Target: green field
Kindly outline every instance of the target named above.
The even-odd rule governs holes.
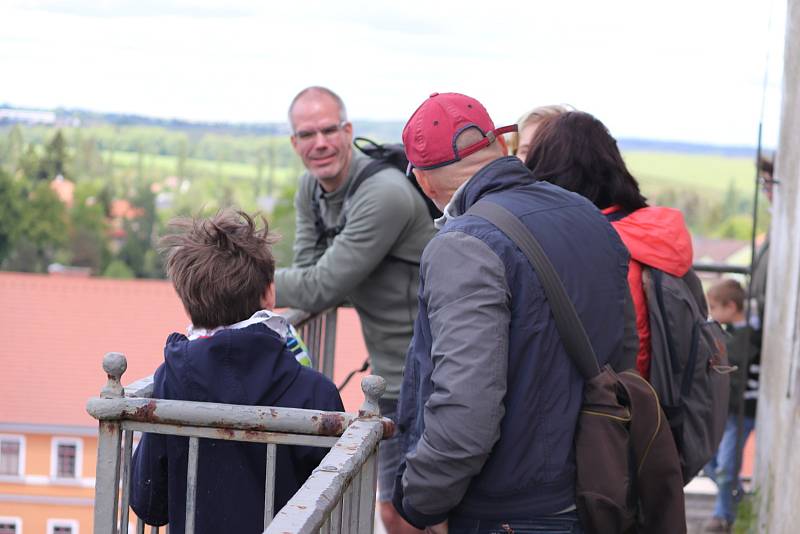
[[[732,184],[738,194],[751,195],[755,174],[753,158],[709,155],[686,154],[667,152],[629,151],[624,154],[624,158],[631,172],[641,184],[643,192],[647,195],[654,195],[666,189],[671,189],[679,193],[683,191],[696,193],[701,196],[710,195],[721,195],[728,191]]]
[[[216,161],[194,158],[187,158],[185,162],[185,173],[188,177],[203,176],[211,176],[226,179],[251,181],[256,179],[258,170],[256,164],[233,161]],[[169,155],[146,154],[142,156],[143,173],[153,179],[159,179],[177,173],[178,157]],[[139,154],[135,152],[115,151],[113,155],[114,167],[136,169],[139,164]],[[296,172],[289,168],[275,168],[274,175],[274,183],[278,188],[285,184]],[[263,170],[263,179],[267,178],[270,170],[265,166]],[[107,151],[103,151],[103,157],[107,159],[111,154]]]
[[[716,196],[728,191],[732,183],[738,194],[749,194],[753,188],[754,172],[752,159],[744,157],[729,157],[712,155],[685,154],[670,152],[630,151],[623,155],[631,172],[640,183],[645,194],[656,194],[670,188],[677,192],[690,191],[703,196],[707,195]],[[188,177],[201,176],[235,180],[255,180],[257,175],[256,164],[233,161],[214,161],[196,158],[186,158],[185,172]],[[144,173],[154,178],[160,178],[177,173],[177,157],[168,155],[144,154],[142,162]],[[115,151],[113,155],[115,167],[134,169],[139,165],[139,154],[134,152]],[[275,186],[280,187],[294,180],[300,170],[299,166],[274,169]],[[269,170],[265,167],[262,172],[265,180]],[[104,151],[103,157],[108,159],[109,153]]]

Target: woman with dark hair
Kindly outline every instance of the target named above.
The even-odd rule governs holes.
[[[614,227],[631,253],[628,278],[636,314],[636,321],[640,345],[635,364],[642,376],[650,379],[650,331],[647,307],[642,282],[642,265],[652,266],[674,276],[683,277],[691,267],[693,254],[691,237],[680,211],[672,208],[648,206],[636,180],[628,171],[615,141],[603,123],[588,113],[573,111],[548,118],[539,125],[531,144],[531,148],[525,163],[537,180],[545,180],[586,197],[602,211]]]

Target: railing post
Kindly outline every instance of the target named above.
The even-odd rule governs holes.
[[[380,413],[379,400],[383,395],[386,389],[386,383],[384,378],[376,375],[370,375],[363,378],[361,384],[362,391],[364,394],[365,398],[359,410],[359,419],[368,419],[380,417]]]
[[[356,532],[372,532],[374,528],[374,518],[375,514],[377,481],[377,454],[378,444],[375,450],[369,455],[357,477],[359,484],[356,500],[360,501]],[[380,408],[379,401],[386,389],[385,380],[379,376],[370,375],[362,379],[361,386],[365,399],[359,410],[359,419],[370,420],[380,419]]]
[[[129,530],[130,486],[132,455],[133,431],[123,431],[122,448],[122,488],[121,511],[120,527],[119,528],[121,534],[128,534]]]
[[[321,352],[322,358],[322,373],[333,381],[336,334],[337,326],[337,317],[338,309],[335,307],[324,313],[325,326],[324,343],[324,347]]]
[[[119,420],[100,420],[99,427],[95,491],[94,534],[117,534],[118,495],[120,472],[120,465],[121,425]],[[120,380],[127,367],[127,362],[124,354],[111,352],[106,354],[103,359],[103,367],[108,377],[107,383],[101,392],[101,398],[120,398],[125,394]]]

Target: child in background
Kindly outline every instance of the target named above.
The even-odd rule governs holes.
[[[743,398],[744,406],[743,426],[740,447],[743,446],[755,426],[756,405],[758,390],[760,351],[753,335],[754,326],[748,325],[744,310],[745,291],[739,282],[731,279],[726,279],[710,287],[707,296],[711,318],[721,323],[730,334],[727,344],[730,363],[740,368],[731,375],[731,389],[729,405],[729,413],[725,429],[716,457],[709,462],[705,469],[706,474],[716,482],[718,489],[713,518],[705,527],[705,532],[731,532],[736,513],[736,507],[742,494],[742,489],[736,464],[737,460],[741,455],[741,448],[737,450],[739,403]],[[741,379],[743,366],[747,368],[747,377],[744,384]]]
[[[272,239],[265,220],[261,228],[244,212],[224,211],[209,219],[172,221],[181,232],[161,239],[167,255],[166,270],[192,322],[187,336],[175,332],[168,337],[164,352],[165,360],[155,372],[153,398],[261,406],[275,406],[334,411],[343,411],[342,401],[334,384],[321,374],[300,364],[291,347],[291,328],[285,319],[269,310],[274,306],[274,261],[271,250]],[[260,533],[263,529],[265,483],[266,445],[222,440],[201,439],[197,473],[196,533]],[[148,525],[169,525],[170,533],[184,533],[188,438],[144,433],[133,459],[132,470],[131,507]],[[323,447],[277,446],[274,510],[280,509],[299,488],[328,451]]]

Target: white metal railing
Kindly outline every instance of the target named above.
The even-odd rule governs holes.
[[[189,437],[186,507],[186,534],[194,534],[199,439],[220,439],[265,444],[266,472],[264,533],[327,533],[373,532],[377,475],[377,447],[381,439],[390,437],[394,431],[394,422],[380,416],[378,402],[386,387],[382,377],[368,376],[361,381],[365,400],[357,414],[276,407],[249,406],[152,399],[152,376],[122,388],[121,378],[127,367],[127,361],[121,353],[107,353],[102,363],[109,380],[98,398],[89,399],[86,410],[99,421],[94,520],[94,534],[127,534],[129,530],[130,469],[134,432],[148,432]],[[280,511],[274,514],[275,454],[277,444],[331,447],[330,451],[301,488]],[[308,328],[306,342],[311,353],[326,355],[316,360],[323,369],[329,360],[332,373],[336,318],[333,310],[322,314],[321,323],[314,324],[315,317],[301,317],[300,326]],[[135,532],[145,533],[145,524],[138,519]],[[150,527],[149,533],[159,533],[158,527]]]
[[[297,330],[307,347],[314,368],[329,378],[333,380],[335,347],[337,324],[337,308],[335,307],[317,314],[312,314],[306,311],[297,309],[288,309],[282,314]]]

